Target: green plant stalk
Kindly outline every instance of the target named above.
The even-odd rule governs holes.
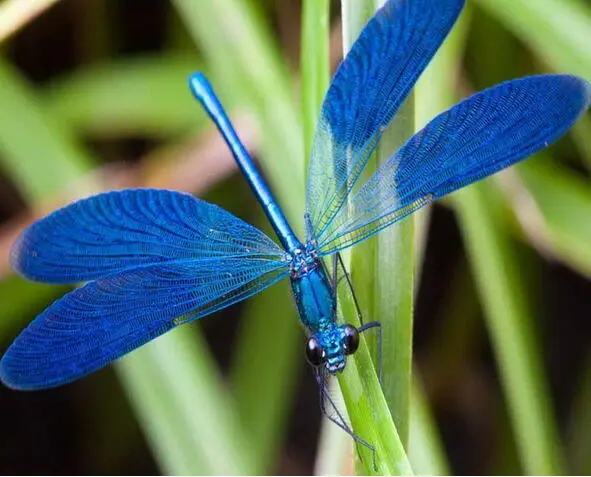
[[[303,109],[303,129],[306,158],[305,162],[307,167],[311,158],[311,154],[316,127],[322,104],[329,82],[329,15],[330,5],[328,0],[305,0],[303,4],[301,50],[301,94]],[[315,475],[339,475],[342,471],[344,462],[351,449],[351,441],[349,436],[326,418],[322,418],[321,429],[316,458],[315,469]],[[337,403],[341,402],[339,389],[336,381],[330,381],[329,386],[329,391]]]
[[[303,346],[296,346],[301,334],[297,316],[287,282],[282,282],[265,291],[255,298],[249,299],[245,304],[245,309],[238,335],[240,337],[237,344],[229,379],[235,399],[236,412],[248,434],[252,456],[254,474],[273,473],[275,460],[282,445],[283,433],[287,426],[292,399],[298,380]],[[270,324],[274,320],[284,322],[281,332],[270,334],[276,329]]]
[[[382,355],[384,372],[382,382],[382,388],[403,445],[408,449],[409,419],[412,360],[414,277],[414,215],[377,234],[374,268],[375,272],[374,285],[374,318],[382,323]],[[400,148],[412,134],[414,129],[413,95],[411,94],[388,129],[384,134],[378,150],[378,165],[386,162],[393,152]]]
[[[268,27],[263,21],[256,2],[241,0],[224,0],[213,2],[195,2],[187,0],[175,0],[174,5],[207,61],[206,66],[213,76],[213,82],[225,101],[229,99],[248,108],[259,123],[263,139],[263,152],[258,157],[271,185],[295,230],[303,231],[304,177],[301,113],[295,108],[291,80]],[[250,298],[237,347],[231,373],[237,407],[244,425],[255,429],[259,443],[253,446],[255,468],[260,471],[273,460],[273,453],[279,447],[291,402],[291,389],[298,376],[301,336],[292,304],[288,304],[289,296],[284,287],[274,288],[267,296]]]
[[[255,471],[249,445],[251,441],[244,436],[238,418],[216,371],[216,367],[200,334],[188,325],[174,330],[117,361],[116,368],[125,383],[128,396],[137,413],[145,418],[140,420],[159,465],[167,475],[194,475],[198,474],[221,475],[251,474]],[[148,416],[157,414],[157,418]]]
[[[302,91],[301,93],[303,109],[303,125],[305,152],[305,164],[309,164],[316,125],[320,111],[321,105],[329,83],[329,0],[304,0],[303,5],[301,59],[300,58]]]
[[[225,461],[229,455],[233,457],[233,470],[238,473],[248,473],[252,468],[247,450],[248,441],[241,439],[234,430],[231,405],[224,411],[207,410],[208,429],[216,429],[217,437],[207,440],[203,439],[202,416],[194,416],[199,403],[219,403],[221,399],[215,385],[215,369],[207,356],[205,347],[194,348],[196,330],[183,327],[127,356],[124,363],[116,365],[122,383],[131,399],[160,465],[172,474],[194,474],[203,469],[203,462],[196,460],[196,444],[206,441],[209,454],[220,451],[217,459],[204,455],[205,462],[209,464],[207,473],[228,473],[230,464]],[[71,132],[48,114],[26,83],[13,68],[0,62],[1,96],[7,109],[0,108],[0,143],[3,150],[4,168],[25,192],[29,201],[39,201],[56,195],[77,181],[95,161],[76,143]],[[176,441],[173,450],[170,445],[170,435],[162,430],[168,429],[169,423],[183,424],[182,438]],[[7,115],[8,111],[27,122],[27,130],[14,129],[15,119]],[[185,354],[179,356],[174,354],[182,349]],[[235,444],[239,450],[232,450]],[[211,387],[202,385],[209,382]],[[168,405],[172,401],[177,405]]]
[[[486,187],[491,185],[483,182],[461,191],[454,196],[455,206],[460,222],[460,226],[475,277],[477,287],[484,309],[486,322],[497,361],[522,464],[526,473],[532,475],[564,473],[559,441],[551,410],[549,390],[544,378],[540,361],[540,353],[519,272],[516,267],[517,257],[508,236],[488,212]]]
[[[410,460],[417,475],[451,475],[450,470],[440,437],[426,399],[415,372],[411,392],[410,407],[411,405],[409,430],[408,455]]]
[[[391,409],[382,392],[368,348],[362,345],[353,360],[349,360],[348,370],[339,380],[353,428],[359,436],[376,447],[378,474],[385,475],[398,475],[413,472],[406,456],[403,443],[392,418]],[[385,328],[384,321],[388,317],[378,316],[373,308],[381,305],[381,301],[374,301],[374,296],[381,291],[378,275],[371,265],[377,263],[376,256],[378,243],[375,239],[362,245],[358,245],[350,252],[352,275],[356,291],[367,320],[380,320]],[[343,46],[346,53],[362,28],[375,10],[376,6],[373,0],[365,1],[354,1],[342,0],[343,22]],[[346,322],[359,325],[350,297],[345,293],[339,293],[341,308]],[[357,474],[374,472],[370,453],[359,447],[362,454],[362,460],[357,462]],[[403,420],[402,426],[406,428],[408,421],[408,400],[406,400],[406,409],[396,408]],[[399,374],[398,378],[405,381],[410,379],[409,369],[404,376]],[[391,368],[384,367],[385,375],[391,372]],[[401,382],[403,395],[408,388]],[[395,367],[394,363],[388,360],[388,366]],[[371,173],[372,166],[369,165],[367,174]],[[384,342],[389,341],[384,334]],[[396,369],[400,373],[402,366]]]
[[[477,0],[476,3],[496,18],[527,44],[546,62],[555,70],[580,75],[591,80],[591,56],[587,46],[591,43],[591,9],[588,3],[578,0],[548,0],[533,2],[529,0]]]
[[[408,439],[409,400],[411,377],[413,287],[414,263],[413,244],[414,217],[382,232],[376,237],[356,246],[351,252],[351,269],[356,292],[364,310],[366,321],[377,320],[382,323],[382,355],[384,370],[382,385],[385,397],[404,446]],[[367,168],[366,176],[387,159],[412,135],[414,128],[413,95],[410,95],[387,131],[383,134],[375,165],[370,163]],[[343,20],[344,44],[346,48],[351,44],[380,2],[370,0],[363,2],[345,2],[343,8],[344,16]]]
[[[64,185],[72,185],[76,179],[86,172],[96,163],[95,159],[78,144],[71,133],[56,120],[46,115],[41,102],[36,94],[14,67],[5,60],[0,59],[0,132],[0,157],[2,167],[9,175],[29,202],[36,203],[47,197],[63,194]]]
[[[44,103],[48,113],[78,134],[96,137],[121,137],[127,135],[144,135],[168,140],[200,129],[206,122],[206,116],[196,113],[197,108],[187,89],[187,77],[202,65],[186,55],[168,53],[164,55],[139,55],[116,61],[107,61],[82,67],[49,83],[43,90]]]

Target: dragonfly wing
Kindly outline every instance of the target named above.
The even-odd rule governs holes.
[[[380,139],[382,131],[389,123],[406,98],[417,79],[444,40],[459,15],[465,0],[389,0],[368,23],[335,74],[323,104],[313,145],[307,188],[307,211],[313,235],[321,236],[343,205],[345,200],[370,158]]]
[[[17,337],[0,362],[0,379],[11,388],[29,390],[47,388],[67,383],[92,372],[180,324],[196,319],[241,300],[264,289],[287,275],[289,270],[284,262],[266,258],[236,259],[230,257],[204,261],[183,260],[146,266],[126,271],[88,283],[61,298],[43,312]]]
[[[441,114],[415,135],[370,178],[352,197],[350,210],[342,210],[325,233],[318,238],[320,254],[326,255],[347,247],[372,235],[418,209],[427,203],[503,169],[529,156],[559,139],[590,106],[591,86],[585,79],[566,75],[540,75],[509,81],[474,95]]]
[[[14,245],[11,252],[11,262],[14,269],[28,279],[52,283],[71,283],[92,280],[134,267],[183,259],[209,259],[219,257],[247,258],[261,256],[272,256],[278,259],[286,254],[265,234],[219,207],[180,192],[151,189],[132,189],[97,195],[71,204],[36,222],[26,229]]]

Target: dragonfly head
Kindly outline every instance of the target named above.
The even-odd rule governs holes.
[[[359,343],[359,335],[358,331],[354,326],[346,324],[347,325],[334,325],[327,329],[320,330],[308,339],[306,347],[306,356],[309,363],[316,368],[323,366],[329,374],[334,375],[344,370],[346,363],[346,357],[352,354],[358,349]]]

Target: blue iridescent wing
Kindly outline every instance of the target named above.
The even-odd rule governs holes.
[[[248,258],[221,257],[207,260],[185,259],[141,267],[96,280],[66,295],[44,311],[17,337],[0,362],[0,379],[9,387],[26,390],[49,388],[70,382],[92,372],[180,324],[196,319],[241,300],[264,289],[287,275],[286,263],[266,258]]]
[[[52,283],[72,283],[96,279],[131,268],[182,259],[204,260],[233,257],[237,260],[261,257],[282,261],[286,254],[265,234],[219,207],[180,192],[151,189],[133,189],[102,194],[78,201],[55,212],[27,228],[11,249],[11,262],[14,269],[28,279]]]
[[[330,254],[363,240],[413,212],[427,203],[492,174],[529,156],[560,138],[589,107],[591,96],[591,86],[585,79],[566,75],[540,75],[509,81],[474,95],[438,116],[416,134],[371,177],[352,197],[349,210],[340,211],[330,226],[318,239],[318,248],[321,255]]]
[[[451,29],[462,9],[465,0],[389,0],[374,16],[366,26],[337,71],[324,101],[314,140],[308,178],[306,208],[312,235],[321,236],[330,225],[332,220],[341,209],[347,196],[357,181],[380,139],[382,131],[389,123],[406,98],[416,81]]]

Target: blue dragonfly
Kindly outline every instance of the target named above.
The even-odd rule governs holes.
[[[390,122],[459,16],[465,0],[389,0],[371,19],[336,72],[321,109],[309,168],[305,214],[306,238],[300,241],[240,140],[207,79],[198,72],[188,80],[193,94],[213,119],[270,222],[280,243],[219,207],[186,194],[168,190],[138,189],[100,194],[68,205],[28,227],[14,245],[10,255],[13,268],[27,279],[51,283],[88,282],[50,305],[17,337],[0,361],[0,379],[9,387],[24,390],[50,388],[79,379],[179,325],[191,322],[253,295],[283,279],[289,279],[302,324],[307,333],[306,357],[319,376],[334,375],[344,370],[348,357],[359,347],[359,333],[380,326],[377,320],[357,327],[337,321],[336,290],[340,275],[350,280],[338,253],[413,213],[422,206],[522,160],[559,139],[589,107],[591,87],[586,80],[571,75],[541,75],[512,80],[473,95],[437,117],[405,143],[366,181],[361,180],[363,171]],[[323,266],[325,257],[332,257],[332,268]],[[336,423],[350,431],[341,417]]]

